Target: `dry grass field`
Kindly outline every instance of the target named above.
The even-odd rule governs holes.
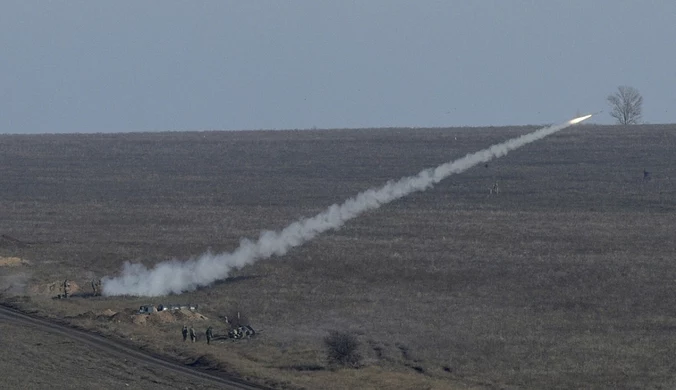
[[[610,126],[578,125],[445,180],[428,191],[415,194],[368,213],[288,253],[239,270],[227,280],[187,294],[157,298],[76,296],[67,300],[53,300],[47,285],[70,278],[88,294],[91,279],[118,273],[124,260],[151,264],[171,258],[184,259],[210,251],[232,251],[243,237],[256,238],[262,229],[280,229],[298,218],[311,216],[366,189],[407,176],[536,129],[532,127],[107,134],[0,136],[0,257],[21,259],[0,267],[2,300],[117,337],[129,338],[146,348],[198,364],[213,366],[278,388],[675,388],[676,351],[676,125]],[[226,327],[220,316],[239,312],[261,333],[248,341],[184,344],[179,337],[183,323],[193,324],[201,335],[209,324],[221,335]],[[364,365],[358,369],[338,369],[327,364],[322,339],[332,330],[352,331],[360,339]],[[177,317],[131,321],[132,310],[145,303],[197,303],[204,318]],[[498,197],[487,194],[494,180],[501,185]],[[653,173],[651,181],[643,181],[643,168]],[[117,313],[114,320],[100,312],[109,309]]]

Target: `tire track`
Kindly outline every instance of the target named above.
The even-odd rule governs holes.
[[[210,373],[198,368],[189,367],[168,359],[116,341],[106,337],[62,324],[57,322],[27,314],[0,303],[0,321],[11,323],[22,326],[31,326],[45,332],[61,335],[89,346],[96,348],[109,354],[123,358],[151,368],[159,368],[165,371],[169,371],[182,376],[207,381],[217,385],[223,389],[239,389],[252,390],[269,389],[266,387],[247,382],[222,372],[217,373]]]

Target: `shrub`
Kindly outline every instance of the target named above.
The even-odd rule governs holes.
[[[324,342],[327,348],[329,362],[346,366],[351,366],[356,367],[360,364],[361,356],[358,352],[359,342],[353,334],[347,332],[331,331],[329,335],[325,337]]]

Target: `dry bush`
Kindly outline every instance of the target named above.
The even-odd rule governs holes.
[[[357,351],[360,344],[355,335],[347,332],[331,331],[329,335],[323,339],[327,349],[328,359],[330,363],[340,365],[358,367],[361,361],[361,356]]]

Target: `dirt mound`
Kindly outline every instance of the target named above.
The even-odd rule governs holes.
[[[147,315],[147,321],[151,324],[156,325],[168,323],[173,323],[177,321],[177,320],[173,312],[169,311],[164,311],[160,312],[157,312]]]
[[[86,320],[97,320],[110,321],[116,313],[110,309],[107,309],[101,312],[96,312],[90,311],[84,312],[70,318]]]
[[[147,314],[136,314],[132,315],[131,322],[138,325],[157,325],[180,322],[181,323],[189,323],[195,321],[201,321],[209,319],[198,312],[182,309],[180,310],[164,311]]]
[[[108,317],[111,322],[120,323],[134,323],[134,319],[137,315],[136,316],[136,311],[132,309],[128,309],[116,313],[109,317]]]
[[[95,313],[91,311],[86,311],[88,312],[81,313],[75,316],[69,318],[85,319],[89,320],[93,320],[97,318],[96,314]]]
[[[146,325],[149,315],[147,314],[137,314],[131,316],[131,322],[136,325]]]
[[[18,257],[4,257],[0,256],[0,267],[15,267],[28,264],[30,263],[26,260]]]
[[[41,284],[30,286],[29,290],[32,294],[37,295],[55,296],[64,294],[64,281],[60,280],[51,283]],[[69,292],[70,296],[80,292],[80,288],[78,284],[74,282],[69,280],[68,282],[70,287]]]
[[[99,316],[110,317],[111,317],[118,313],[110,309],[107,309],[99,313]]]
[[[196,320],[198,321],[207,320],[208,318],[198,312],[189,310],[182,309],[180,310],[172,312],[176,321],[192,321]]]

